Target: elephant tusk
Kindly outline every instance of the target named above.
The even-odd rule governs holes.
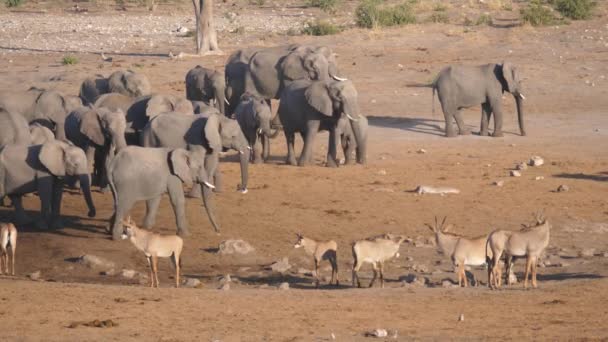
[[[258,130],[258,134],[262,134],[262,132],[263,132],[261,128]]]
[[[351,116],[348,114],[345,115],[350,119],[350,120],[355,121],[355,122],[359,120],[360,119],[356,119]]]
[[[249,150],[252,150],[251,146],[247,146],[248,151]]]
[[[519,97],[523,100],[525,100],[526,99],[524,95],[521,93],[519,93]]]
[[[226,104],[230,106],[230,102],[225,98],[224,100]]]
[[[341,82],[349,80],[347,78],[343,78],[333,75],[332,74],[332,78],[334,78],[336,80]]]
[[[210,188],[213,189],[215,189],[215,186],[214,185],[207,182],[203,182],[204,184],[205,185]]]

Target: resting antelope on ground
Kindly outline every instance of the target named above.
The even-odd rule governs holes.
[[[429,224],[425,224],[435,233],[435,238],[439,252],[451,258],[458,275],[458,285],[467,287],[469,284],[466,275],[465,266],[481,266],[486,264],[486,247],[487,235],[470,239],[448,232],[452,225],[444,227],[447,217],[445,216],[440,226],[436,216],[434,227]],[[488,251],[491,258],[491,251]]]
[[[505,264],[507,275],[511,271],[512,263],[514,257],[526,257],[526,267],[524,279],[524,288],[528,287],[528,277],[531,273],[532,287],[537,288],[537,263],[539,258],[549,243],[551,224],[538,212],[535,217],[536,223],[525,227],[519,231],[496,230],[490,234],[487,240],[486,248],[491,250],[493,257],[488,259],[488,278],[490,288],[499,288],[501,285],[501,274],[498,263],[504,252],[505,258]]]
[[[334,240],[324,241],[316,241],[305,237],[300,234],[296,234],[298,239],[293,248],[298,248],[303,247],[307,254],[312,255],[314,259],[315,271],[314,271],[316,287],[319,287],[319,264],[321,260],[327,260],[330,262],[332,269],[332,275],[330,285],[335,281],[336,285],[339,285],[338,275],[337,252],[337,244]]]
[[[352,251],[354,260],[352,274],[352,278],[353,286],[361,287],[360,279],[357,274],[363,263],[371,263],[373,268],[373,277],[368,287],[372,287],[377,277],[379,271],[380,275],[381,287],[384,288],[384,263],[388,260],[399,255],[398,251],[401,244],[406,238],[402,236],[396,236],[392,234],[382,234],[373,239],[367,239],[356,241],[352,246]]]
[[[176,287],[179,287],[180,277],[180,257],[183,247],[183,242],[182,238],[176,235],[161,235],[138,228],[131,220],[130,216],[123,223],[123,231],[122,238],[130,240],[138,250],[142,251],[146,255],[150,269],[151,287],[159,287],[158,272],[158,257],[164,258],[171,257],[176,273],[175,277],[176,281]]]
[[[7,274],[15,275],[15,256],[17,236],[17,230],[13,223],[0,223],[0,274],[3,274],[3,266]],[[9,272],[9,260],[8,247],[12,248],[11,249],[11,259],[12,271]]]

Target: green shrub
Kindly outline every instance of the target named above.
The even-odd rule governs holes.
[[[331,13],[335,13],[340,0],[308,0],[309,6],[313,7],[317,7],[326,12]]]
[[[431,15],[428,19],[429,22],[438,23],[449,23],[449,15],[448,17],[447,13],[441,12],[434,12],[436,13],[432,13]]]
[[[5,5],[8,7],[17,7],[21,5],[23,1],[24,0],[5,0]]]
[[[62,60],[62,64],[65,65],[74,65],[78,63],[79,62],[78,58],[74,56],[68,55],[69,56],[64,56]]]
[[[475,22],[475,25],[479,26],[482,25],[488,25],[492,24],[492,19],[491,15],[487,14],[484,13],[479,16]]]
[[[529,5],[522,9],[521,8],[522,21],[528,23],[534,26],[552,25],[555,21],[555,17],[550,9],[543,5],[540,0],[531,0]]]
[[[357,8],[355,13],[356,17],[356,22],[359,27],[369,28],[378,27],[384,27],[402,25],[408,24],[416,22],[416,18],[409,3],[405,3],[394,6],[381,7],[382,1],[380,0],[364,0]]]
[[[331,23],[324,21],[318,21],[313,23],[311,22],[307,23],[305,27],[301,32],[303,34],[317,36],[332,35],[341,32],[341,29]]]
[[[588,19],[592,16],[593,10],[596,5],[595,1],[587,0],[553,0],[554,7],[558,11],[565,17],[576,20]]]

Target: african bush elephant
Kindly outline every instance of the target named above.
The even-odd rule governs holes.
[[[215,107],[223,114],[225,113],[226,95],[226,85],[224,73],[197,65],[197,66],[190,70],[185,77],[186,89],[186,99],[193,101],[202,101],[211,104],[213,99],[215,102]]]
[[[16,113],[10,112],[0,107],[0,147],[7,145],[16,144],[27,145],[31,144],[32,139],[28,123],[23,116]]]
[[[114,240],[119,240],[123,232],[122,221],[136,202],[146,200],[146,213],[143,226],[149,228],[154,226],[156,214],[163,193],[168,193],[175,215],[178,234],[184,236],[189,235],[188,225],[186,215],[185,200],[182,183],[191,186],[195,184],[213,187],[208,181],[204,165],[204,155],[180,149],[158,148],[147,148],[136,146],[128,146],[117,153],[115,157],[110,160],[107,169],[108,178],[114,199],[114,213],[110,221],[112,236]],[[217,232],[218,228],[215,224],[214,214],[211,208],[207,208],[210,219]]]
[[[356,152],[357,145],[353,130],[352,129],[350,120],[346,116],[342,116],[337,122],[335,126],[335,137],[339,142],[342,148],[344,156],[344,163],[347,165],[355,163],[356,159],[352,159]],[[361,114],[360,115],[357,121],[363,135],[363,141],[367,141],[368,122],[367,118]],[[330,121],[321,121],[320,130],[331,131],[333,123]],[[330,142],[328,143],[334,143],[337,147],[338,142]],[[328,154],[328,160],[330,157],[329,152]]]
[[[269,139],[275,138],[280,130],[271,128],[272,114],[270,108],[265,100],[257,96],[246,93],[241,98],[241,100],[235,111],[235,118],[239,124],[252,149],[254,163],[263,163],[269,157]]]
[[[366,164],[367,138],[366,125],[362,125],[357,100],[357,92],[351,81],[314,81],[300,80],[292,83],[284,91],[281,97],[278,112],[286,136],[288,151],[287,164],[296,165],[294,147],[295,133],[300,132],[304,140],[304,146],[298,164],[302,166],[312,163],[312,152],[314,139],[320,128],[322,121],[324,126],[329,128],[330,134],[328,152],[327,166],[334,167],[338,166],[337,157],[337,148],[338,136],[336,130],[339,119],[346,115],[349,121],[356,144],[357,163]]]
[[[455,119],[461,135],[469,134],[470,132],[465,125],[459,110],[481,104],[482,108],[480,135],[485,136],[489,135],[488,126],[491,115],[494,114],[494,137],[503,137],[502,126],[503,122],[502,107],[502,94],[506,91],[511,93],[515,98],[517,109],[520,132],[522,136],[526,135],[524,124],[524,116],[522,100],[526,98],[522,95],[519,75],[514,66],[507,62],[501,64],[489,64],[477,66],[450,66],[441,70],[434,82],[429,85],[410,85],[414,86],[425,86],[433,88],[433,92],[437,91],[446,122],[445,133],[447,137],[457,136],[451,120]]]
[[[201,114],[190,116],[176,115],[172,113],[165,113],[154,118],[145,128],[142,133],[142,146],[151,147],[185,148],[206,155],[205,166],[209,177],[217,177],[216,172],[219,162],[219,154],[225,149],[232,149],[238,151],[240,155],[241,183],[239,190],[243,193],[247,192],[248,174],[248,165],[250,157],[250,149],[248,142],[236,120],[230,119],[222,115],[213,114],[209,115]],[[203,196],[203,200],[207,200],[209,196]],[[210,191],[207,187],[202,189]]]
[[[81,148],[85,151],[87,157],[89,170],[94,170],[93,174],[96,175],[96,183],[102,188],[106,187],[105,178],[105,161],[123,148],[127,146],[125,135],[126,125],[125,115],[120,109],[116,111],[111,111],[106,108],[85,107],[81,107],[68,115],[65,126],[67,138],[77,146]],[[97,153],[98,158],[94,158]]]
[[[130,97],[137,97],[149,95],[151,91],[151,86],[146,76],[142,74],[128,70],[126,71],[117,71],[113,73],[107,79],[100,75],[95,78],[88,78],[84,80],[81,86],[79,95],[85,105],[94,104],[101,95],[109,93],[118,93]]]
[[[64,96],[55,91],[46,90],[35,88],[31,88],[26,91],[8,91],[0,93],[0,107],[11,113],[16,113],[22,115],[28,123],[40,121],[55,125],[54,130],[56,138],[62,140],[66,139],[64,132],[64,125],[66,116],[73,110],[83,105],[77,96]]]
[[[91,195],[86,156],[82,149],[60,140],[53,140],[41,145],[11,145],[4,147],[0,153],[0,197],[8,195],[11,199],[16,211],[16,221],[20,223],[30,222],[24,212],[21,200],[22,195],[38,191],[41,203],[41,219],[38,224],[42,228],[52,227],[57,228],[62,227],[59,219],[64,177],[69,176],[76,176],[80,181],[86,203],[89,209],[88,216],[95,217],[95,209]]]

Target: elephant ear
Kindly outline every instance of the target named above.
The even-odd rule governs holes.
[[[40,150],[39,157],[40,162],[47,168],[50,173],[58,177],[65,176],[66,170],[65,171],[64,156],[65,153],[64,148],[64,143],[57,141],[52,141],[46,143],[42,145]]]
[[[150,119],[160,114],[168,112],[173,112],[174,108],[175,99],[171,96],[167,95],[156,95],[151,97],[146,106],[146,116],[150,118]]]
[[[208,142],[210,148],[215,152],[222,152],[222,142],[220,132],[221,128],[220,117],[218,114],[213,114],[208,118],[204,128],[204,133],[205,137]]]
[[[188,186],[192,186],[193,182],[190,170],[190,158],[189,153],[184,149],[178,148],[171,151],[170,156],[170,161],[173,174],[177,176],[184,183]]]
[[[105,143],[105,137],[103,133],[99,116],[96,110],[88,110],[83,116],[80,123],[80,132],[93,142],[95,144],[102,147]]]
[[[324,115],[329,117],[333,116],[333,104],[331,99],[329,95],[328,84],[325,82],[315,82],[305,90],[305,95],[306,99],[309,105]]]
[[[516,88],[515,72],[515,68],[514,67],[511,63],[507,62],[503,62],[502,67],[502,69],[503,77],[507,85],[507,89],[509,92],[513,92]]]
[[[178,113],[186,115],[190,115],[193,114],[194,110],[193,106],[191,101],[184,99],[176,99],[173,110],[174,111]]]
[[[281,68],[283,75],[284,79],[291,80],[295,80],[305,78],[306,74],[305,75],[304,70],[302,56],[297,52],[299,51],[294,51],[286,56],[281,63]]]

